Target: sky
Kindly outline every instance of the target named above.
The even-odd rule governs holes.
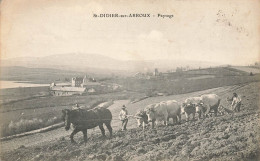
[[[107,56],[121,60],[154,60],[158,59],[179,60],[211,61],[226,64],[243,65],[247,65],[259,60],[260,48],[260,18],[259,18],[260,1],[256,0],[167,0],[163,1],[155,0],[131,0],[127,1],[119,0],[20,0],[3,0],[1,3],[1,59],[21,57],[41,57],[60,54],[75,53],[97,54]],[[109,13],[126,14],[151,14],[152,17],[140,18],[127,17],[123,18],[99,18],[93,17],[93,14],[111,14]],[[167,15],[173,15],[173,18],[164,17],[166,18],[158,17],[158,14]]]

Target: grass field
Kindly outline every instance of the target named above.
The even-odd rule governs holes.
[[[3,105],[2,104],[0,116],[1,120],[1,136],[7,136],[24,132],[48,126],[61,121],[61,110],[63,109],[70,108],[77,103],[81,106],[88,108],[92,108],[102,102],[113,100],[128,99],[142,98],[145,95],[132,92],[117,92],[119,93],[96,95],[87,95],[56,97],[51,96],[39,97],[34,97],[17,101],[12,101]],[[15,89],[10,89],[13,91]],[[19,93],[16,94],[19,96]]]
[[[258,75],[251,76],[247,75],[241,75],[239,76],[226,76],[210,78],[198,79],[192,79],[180,77],[177,77],[170,79],[162,77],[163,78],[156,78],[148,80],[144,79],[136,79],[132,78],[122,79],[113,80],[117,83],[122,85],[126,90],[144,93],[149,96],[154,96],[158,93],[165,93],[166,95],[179,94],[193,92],[195,91],[218,87],[245,83],[258,81],[260,80],[260,76]]]

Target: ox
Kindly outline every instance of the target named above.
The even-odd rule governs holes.
[[[141,127],[142,126],[144,130],[146,124],[150,123],[148,121],[148,117],[145,111],[144,110],[140,110],[135,114],[134,118],[135,117],[137,121],[138,127]]]
[[[189,104],[183,103],[181,109],[181,114],[185,114],[186,118],[186,121],[189,121],[189,115],[192,114],[192,119],[194,120],[195,119],[196,107],[195,109],[196,105],[194,104]]]
[[[155,120],[158,124],[158,121],[164,121],[164,123],[167,127],[169,119],[171,118],[174,120],[178,119],[178,123],[182,122],[181,121],[181,108],[177,101],[173,100],[168,100],[170,101],[164,101],[159,103],[148,105],[145,109],[145,111],[148,117],[148,121],[151,122],[152,122],[152,128],[154,128],[154,126]]]
[[[213,110],[216,117],[218,112],[218,108],[220,104],[220,102],[221,100],[219,96],[215,94],[206,94],[201,96],[201,102],[196,108],[196,112],[199,113],[204,113],[205,115],[209,115],[210,111]]]
[[[203,103],[198,103],[200,104],[197,104],[195,108],[196,112],[197,114],[198,112],[198,121],[201,117],[201,115],[202,117],[205,113],[207,109],[205,109],[207,108],[203,106]]]
[[[201,97],[190,97],[185,100],[185,101],[182,105],[181,109],[181,113],[184,114],[185,112],[186,120],[187,121],[189,121],[189,115],[192,114],[193,118],[194,121],[196,110],[196,108],[195,108],[197,104],[199,104],[201,101]]]
[[[190,97],[185,100],[185,104],[197,104],[201,102],[201,97]]]

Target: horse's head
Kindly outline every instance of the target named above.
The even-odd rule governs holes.
[[[71,121],[70,114],[71,116],[70,112],[72,112],[68,109],[64,109],[63,111],[62,109],[62,115],[63,113],[62,118],[63,119],[65,126],[65,130],[69,130],[70,128]]]

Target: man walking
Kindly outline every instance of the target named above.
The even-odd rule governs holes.
[[[128,130],[126,128],[128,121],[127,114],[128,116],[128,111],[126,110],[126,106],[124,105],[123,104],[122,109],[119,114],[119,118],[122,122],[122,131]]]
[[[238,93],[233,93],[232,102],[231,106],[233,110],[233,111],[238,112],[240,111],[241,101],[242,101],[240,96],[238,95],[236,94]]]

